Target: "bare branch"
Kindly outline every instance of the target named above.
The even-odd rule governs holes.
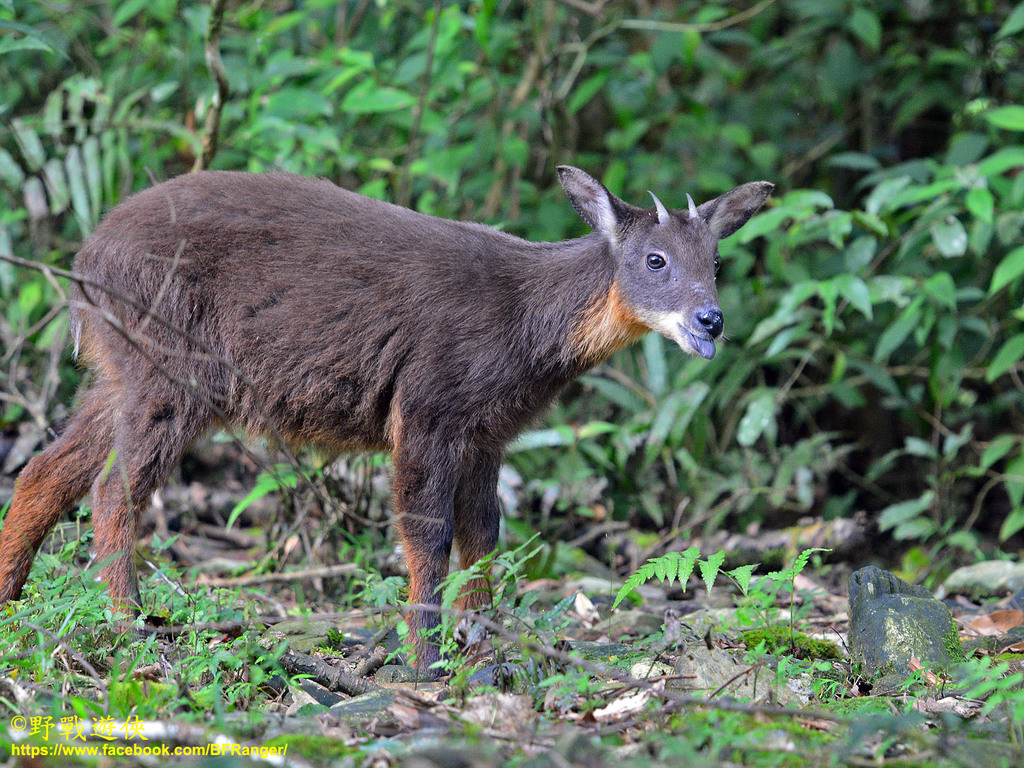
[[[217,151],[222,107],[229,94],[228,81],[219,50],[219,43],[222,26],[226,0],[211,0],[211,13],[207,29],[205,56],[207,67],[215,81],[216,90],[212,97],[209,109],[207,113],[202,144],[202,151],[196,158],[192,171],[198,171],[208,167]]]

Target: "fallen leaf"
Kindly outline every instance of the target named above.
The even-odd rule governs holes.
[[[606,706],[593,711],[593,718],[600,723],[606,723],[627,718],[641,711],[650,697],[650,693],[646,691],[639,691],[618,697]]]
[[[817,718],[796,718],[796,723],[810,729],[825,732],[829,732],[835,729],[838,724],[834,722]]]
[[[987,615],[980,616],[971,622],[970,626],[981,636],[992,636],[1004,634],[1014,628],[1024,624],[1024,611],[1016,609],[999,610]]]

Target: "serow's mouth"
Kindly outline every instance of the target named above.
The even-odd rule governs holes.
[[[693,350],[702,357],[709,360],[713,359],[716,353],[716,347],[714,341],[705,334],[697,335],[687,329],[680,324],[679,327],[682,332],[684,337],[689,343]]]

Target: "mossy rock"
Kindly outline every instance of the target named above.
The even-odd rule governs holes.
[[[865,677],[872,679],[891,674],[907,676],[919,667],[935,671],[943,671],[965,659],[953,617],[945,606],[922,587],[909,584],[888,571],[869,566],[852,574],[849,581],[850,609],[850,645],[852,661],[860,664]]]
[[[789,627],[769,627],[746,631],[741,634],[741,638],[748,648],[755,648],[763,642],[768,653],[775,654],[779,653],[791,655],[799,659],[815,659],[836,660],[842,658],[835,644],[828,641],[815,639],[803,633],[793,630]]]

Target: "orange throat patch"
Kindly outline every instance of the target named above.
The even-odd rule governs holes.
[[[649,327],[641,322],[634,311],[628,307],[622,297],[617,284],[613,282],[607,292],[599,295],[594,303],[585,310],[571,331],[570,345],[577,359],[589,367],[600,363],[616,351],[632,343],[649,331]]]

